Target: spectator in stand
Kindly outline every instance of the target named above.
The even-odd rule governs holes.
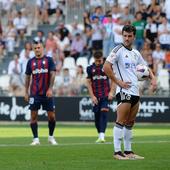
[[[23,87],[25,86],[23,86],[20,75],[21,71],[19,60],[19,58],[18,54],[15,54],[13,58],[13,60],[11,60],[8,66],[8,75],[10,76],[10,80],[9,85],[10,83],[10,90],[12,94],[12,95],[16,96],[25,94],[23,92],[23,90],[24,89]]]
[[[135,18],[136,20],[132,23],[133,27],[134,25],[136,29],[136,34],[135,45],[137,50],[140,51],[142,49],[144,42],[144,31],[146,23],[146,21],[142,20],[142,13],[140,12],[136,12]]]
[[[58,24],[62,22],[64,22],[65,15],[64,17],[63,10],[61,8],[57,7],[56,10],[56,24]]]
[[[141,14],[142,16],[142,20],[146,21],[147,19],[148,14],[150,14],[152,10],[152,8],[150,7],[146,7],[148,6],[144,3],[140,3],[139,6],[139,10],[138,10]]]
[[[154,8],[153,6],[153,10],[151,14],[153,17],[154,22],[158,23],[157,24],[157,25],[161,24],[162,20],[161,22],[162,19],[162,16],[166,16],[167,15],[163,12],[159,3],[155,3]]]
[[[60,45],[59,45],[64,54],[65,58],[66,57],[70,55],[70,35],[69,30],[65,27],[64,23],[60,23],[58,27],[56,29],[57,35],[59,32]]]
[[[121,9],[122,9],[127,6],[130,6],[131,0],[118,0],[118,4]]]
[[[56,0],[48,0],[47,3],[47,8],[45,13],[46,23],[49,23],[49,16],[54,15],[52,14],[56,14],[56,10],[58,6],[58,1]]]
[[[85,11],[84,10],[83,17],[84,28],[91,26],[90,13],[91,12]]]
[[[162,16],[161,19],[161,23],[158,27],[158,38],[161,45],[161,48],[164,50],[170,50],[170,23],[168,23],[166,16]]]
[[[165,11],[168,22],[170,23],[170,9],[169,11],[170,1],[169,0],[165,0],[164,5],[163,11]]]
[[[145,41],[146,41],[150,44],[152,51],[155,47],[155,45],[157,41],[157,33],[158,31],[156,23],[154,22],[152,16],[150,16],[148,15],[147,19],[147,23],[145,27],[144,33]]]
[[[102,6],[97,6],[94,11],[94,13],[92,13],[91,18],[92,21],[95,17],[98,17],[100,23],[102,23],[102,22],[104,18],[104,16]]]
[[[13,6],[12,6],[17,12],[22,10],[22,9],[26,8],[26,0],[13,0]]]
[[[152,56],[152,51],[150,47],[150,44],[146,41],[145,41],[143,46],[141,50],[141,54],[145,61],[146,60],[147,61],[148,60],[148,56]]]
[[[36,0],[35,14],[39,25],[39,23],[48,23],[48,20],[46,12],[47,6],[48,5],[47,0]]]
[[[13,23],[16,29],[19,36],[20,40],[24,40],[25,37],[24,36],[27,31],[28,22],[27,18],[23,16],[21,11],[19,11],[17,17],[14,18]]]
[[[84,34],[85,42],[86,46],[85,49],[88,55],[88,59],[90,59],[92,55],[92,29],[91,25],[87,26],[86,26],[84,30]]]
[[[62,96],[72,96],[73,94],[73,87],[72,82],[73,84],[73,78],[71,76],[68,68],[63,68],[63,70],[62,74],[61,74],[59,79],[60,79],[59,81],[59,85],[58,85],[57,86],[57,95]],[[58,81],[57,83],[56,81],[57,85],[58,83]]]
[[[4,35],[6,42],[7,51],[9,52],[13,52],[14,50],[14,48],[15,46],[17,33],[13,23],[13,21],[8,21],[8,24],[5,30],[4,31]]]
[[[8,20],[10,16],[10,12],[13,4],[13,0],[2,0],[0,1],[2,6],[1,9],[3,11],[0,11],[0,14],[2,14],[2,16],[7,15]]]
[[[168,71],[169,72],[169,88],[170,88],[170,51],[166,51],[166,53],[165,53],[165,67]],[[169,90],[170,90],[170,89]]]
[[[35,54],[32,48],[32,44],[30,42],[26,42],[23,51],[22,49],[19,55],[19,59],[22,60],[28,55],[29,55],[29,58],[33,58]]]
[[[112,21],[112,15],[107,15],[106,17],[108,21],[107,23],[104,23],[104,32],[103,47],[103,55],[105,59],[107,56],[108,56],[112,49],[114,45],[114,35],[113,33],[114,25]]]
[[[4,57],[6,53],[5,46],[5,42],[2,34],[0,34],[0,63]]]
[[[73,40],[71,44],[71,53],[70,54],[75,60],[76,61],[78,57],[82,56],[84,52],[85,45],[86,45],[80,34],[81,33],[76,33],[75,38],[73,38]]]
[[[71,34],[72,38],[75,38],[77,33],[81,35],[82,34],[82,30],[78,27],[78,22],[76,21],[70,26],[72,27],[71,30]]]
[[[76,76],[73,80],[73,87],[74,95],[81,95],[83,93],[83,89],[87,87],[85,86],[86,82],[86,77],[84,72],[83,67],[82,65],[78,65],[77,68],[76,72]]]
[[[157,69],[156,75],[158,75],[160,70],[163,69],[163,68],[165,64],[165,52],[161,49],[161,45],[158,43],[157,42],[155,50],[152,52],[152,55],[154,62],[156,66],[156,71]]]
[[[37,36],[33,39],[37,41],[42,41],[43,43],[44,44],[45,44],[46,38],[44,35],[44,32],[40,30],[37,31]]]
[[[93,19],[92,28],[92,50],[103,50],[103,39],[104,29],[103,25],[99,22],[99,19],[96,15]]]
[[[121,14],[119,10],[118,5],[115,4],[112,8],[112,12],[111,10],[112,14],[113,23],[117,23],[117,19],[121,16]]]
[[[113,28],[114,40],[114,44],[115,46],[123,42],[122,31],[123,26],[123,22],[121,17],[118,17],[117,19],[117,23],[115,23]]]
[[[57,53],[53,53],[52,57],[53,55],[53,60],[56,68],[56,72],[59,73],[61,72],[63,63],[63,59],[60,57],[59,53],[55,52]]]
[[[127,22],[132,23],[134,21],[134,17],[130,12],[130,7],[129,6],[125,6],[123,9],[123,11],[121,15],[122,20],[125,25]]]
[[[47,56],[51,56],[52,58],[52,54],[56,52],[57,48],[57,44],[54,38],[54,32],[50,31],[49,33],[48,31],[48,36],[45,44],[46,54]]]

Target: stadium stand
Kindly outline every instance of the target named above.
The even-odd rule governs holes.
[[[1,80],[7,76],[8,71],[7,69],[10,62],[15,54],[19,55],[24,48],[26,42],[31,42],[35,38],[42,38],[46,45],[48,35],[51,30],[53,33],[53,38],[56,44],[55,50],[49,52],[48,54],[55,59],[57,70],[57,74],[62,75],[63,69],[68,68],[72,77],[76,77],[76,67],[81,64],[85,70],[88,64],[92,64],[93,60],[92,54],[93,50],[103,50],[104,54],[108,55],[109,50],[116,44],[114,37],[116,31],[116,36],[120,37],[118,29],[124,24],[132,23],[138,27],[136,24],[144,24],[142,30],[137,32],[137,40],[136,45],[140,45],[141,51],[145,59],[158,77],[158,82],[161,88],[159,89],[164,89],[161,94],[164,95],[169,95],[169,84],[170,74],[168,71],[169,60],[162,54],[170,52],[170,40],[162,41],[162,36],[170,37],[170,26],[169,13],[167,9],[168,0],[151,3],[137,0],[137,1],[128,0],[127,2],[114,0],[106,1],[99,0],[97,1],[91,0],[77,1],[74,3],[67,0],[56,0],[55,4],[51,4],[52,0],[48,0],[49,7],[45,0],[40,1],[38,0],[34,1],[32,0],[28,1],[24,0],[20,1],[16,0],[9,0],[8,5],[2,0],[0,3],[0,11],[1,15],[0,22],[0,72]],[[74,65],[71,46],[76,34],[80,34],[85,45],[83,51],[74,58],[76,61]],[[21,15],[24,19],[26,27],[21,27],[17,30],[15,18],[17,18],[17,14]],[[4,85],[0,90],[1,94],[10,95],[6,92],[10,89],[4,89]],[[98,18],[98,24],[100,25],[100,29],[96,29],[96,18]],[[160,43],[161,54],[155,47]],[[109,29],[109,17],[112,17],[111,26]],[[135,14],[140,14],[141,18],[137,19]],[[108,43],[112,44],[111,48],[106,45]],[[167,33],[161,33],[164,28]],[[161,76],[159,75],[166,72],[167,73]],[[7,77],[3,80],[7,82]],[[121,43],[121,38],[119,40]],[[3,88],[5,93],[3,93]]]

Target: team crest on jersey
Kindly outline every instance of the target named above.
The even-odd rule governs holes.
[[[95,70],[95,69],[93,69],[92,71],[94,74]]]
[[[45,65],[45,61],[41,62]]]
[[[117,57],[116,56],[115,53],[111,53],[110,57],[113,59]]]
[[[36,66],[36,63],[34,61],[33,65]]]

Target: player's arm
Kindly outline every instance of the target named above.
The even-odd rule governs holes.
[[[93,92],[91,79],[87,78],[86,80],[86,84],[89,92],[90,98],[91,96],[92,101],[94,104],[98,104],[98,101],[96,97]]]
[[[113,81],[111,81],[109,94],[108,95],[108,99],[111,100],[113,99],[115,93],[116,85]]]
[[[151,84],[153,88],[154,92],[156,90],[157,86],[157,81],[155,76],[150,68],[148,68],[149,70],[149,76],[151,80]]]
[[[25,93],[24,97],[25,101],[27,101],[28,103],[29,99],[29,90],[30,82],[30,78],[31,76],[30,75],[26,75],[25,78]]]
[[[130,82],[124,82],[116,78],[112,68],[112,64],[110,62],[106,61],[105,62],[103,68],[103,69],[105,73],[114,83],[123,88],[128,89],[130,86]]]
[[[46,96],[48,97],[52,97],[53,91],[52,93],[53,84],[54,86],[55,76],[55,71],[50,71],[50,78],[49,82],[50,80],[48,91],[47,89]]]

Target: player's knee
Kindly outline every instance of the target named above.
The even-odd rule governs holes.
[[[117,123],[123,126],[125,125],[126,121],[127,120],[123,120],[117,119],[116,122]]]
[[[53,112],[48,112],[48,117],[49,121],[55,121],[55,113]]]
[[[132,128],[135,122],[134,120],[130,120],[126,122],[125,125],[127,128]]]

